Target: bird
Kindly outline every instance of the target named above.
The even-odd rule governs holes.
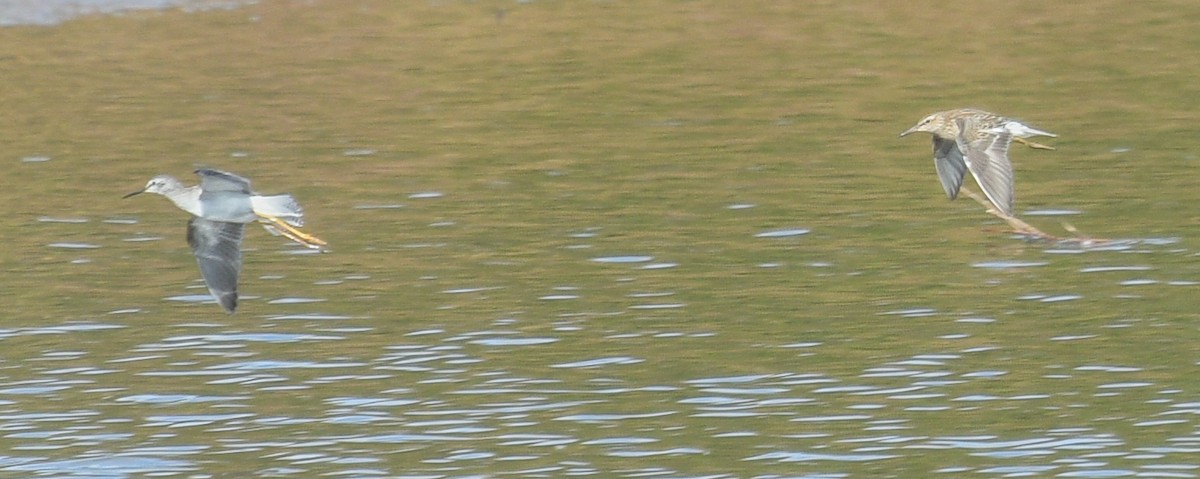
[[[210,293],[227,314],[234,314],[238,304],[237,285],[242,263],[240,246],[246,223],[260,222],[273,234],[281,234],[306,247],[320,250],[327,245],[325,241],[296,229],[303,226],[303,211],[298,202],[289,194],[265,196],[251,191],[249,179],[228,172],[207,168],[194,170],[200,178],[199,185],[185,186],[177,179],[169,175],[159,175],[150,179],[143,189],[127,194],[122,198],[128,198],[144,193],[153,193],[167,197],[179,208],[191,214],[187,229],[187,241],[197,261],[202,276]]]
[[[1023,138],[1034,136],[1056,137],[1057,135],[1034,128],[1012,119],[977,109],[964,108],[933,113],[927,116],[911,128],[901,133],[901,137],[916,132],[931,132],[934,154],[935,166],[946,195],[951,199],[956,198],[966,171],[970,171],[985,194],[999,212],[1011,218],[1013,209],[1013,174],[1011,162],[1008,158],[1008,148],[1012,141],[1017,141],[1038,149],[1054,149],[1048,146],[1028,141]]]
[[[972,118],[984,130],[993,133],[997,133],[1001,130],[1006,130],[1012,133],[1015,141],[1025,144],[1032,148],[1053,150],[1053,147],[1030,141],[1024,139],[1034,136],[1058,137],[1058,135],[1031,127],[1019,121],[993,113],[973,108],[962,108],[958,109],[936,112],[928,115],[911,128],[900,134],[901,138],[913,132],[928,132],[947,140],[954,140],[958,132],[955,120],[959,118]]]

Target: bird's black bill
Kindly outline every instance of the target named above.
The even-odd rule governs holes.
[[[140,190],[138,191],[132,192],[123,196],[122,199],[126,199],[127,198],[132,197],[145,192],[145,190]]]

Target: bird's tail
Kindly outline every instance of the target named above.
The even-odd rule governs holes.
[[[1058,135],[1048,132],[1027,126],[1028,125],[1021,125],[1021,128],[1017,129],[1020,131],[1014,131],[1014,136],[1020,136],[1025,137],[1032,136],[1036,136],[1057,137]]]
[[[999,133],[1003,131],[1009,131],[1014,137],[1021,138],[1026,138],[1036,136],[1057,137],[1058,135],[1031,127],[1016,121],[1008,121],[997,127],[987,130],[988,133]]]
[[[297,201],[291,195],[283,194],[284,195],[262,196],[255,195],[251,197],[252,208],[257,215],[272,217],[281,220],[294,227],[303,227],[303,210]]]

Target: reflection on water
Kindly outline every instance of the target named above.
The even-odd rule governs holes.
[[[1037,318],[1060,304],[1120,300],[1126,295],[1085,293],[1086,286],[1040,282],[1018,286],[1004,309],[968,313],[931,296],[931,307],[874,307],[873,320],[857,317],[841,327],[786,308],[773,313],[796,326],[741,339],[737,329],[761,321],[743,313],[705,321],[711,299],[681,291],[695,259],[659,264],[654,254],[580,255],[569,267],[591,266],[590,274],[619,273],[609,285],[574,276],[547,277],[523,286],[498,277],[475,285],[448,285],[431,292],[460,299],[459,308],[515,295],[536,302],[478,329],[435,319],[445,327],[398,326],[396,314],[353,315],[341,296],[357,296],[368,304],[387,299],[354,291],[379,287],[377,275],[356,273],[298,283],[292,274],[265,274],[247,282],[249,290],[276,284],[293,292],[263,300],[247,294],[249,316],[230,319],[204,314],[212,302],[198,281],[150,285],[163,292],[199,291],[109,312],[111,321],[87,321],[0,330],[0,339],[55,335],[60,346],[10,364],[0,391],[4,439],[11,452],[0,468],[15,474],[126,477],[205,471],[212,460],[255,464],[259,474],[276,476],[423,474],[432,477],[499,471],[536,476],[585,475],[624,477],[742,477],[741,470],[778,478],[801,466],[812,477],[848,477],[880,467],[905,469],[907,461],[927,462],[933,472],[1004,477],[1047,475],[1062,477],[1191,477],[1200,472],[1200,442],[1193,430],[1199,402],[1188,385],[1158,374],[1156,365],[1104,361],[1090,354],[1042,361],[1027,357],[1091,347],[1148,327],[1158,318],[1118,317],[1114,322],[1058,327]],[[1066,270],[1121,291],[1137,288],[1144,296],[1197,283],[1169,279],[1185,273],[1162,261],[1175,241],[1064,254],[1050,250],[969,264],[1002,282],[1007,275]],[[85,237],[101,223],[122,232],[109,243],[47,242],[45,249],[66,253],[144,257],[145,221],[42,216],[36,221],[54,237]],[[742,247],[770,252],[781,239],[808,235],[809,229],[787,228],[741,236]],[[1016,413],[1061,419],[1045,430],[993,428],[993,419]],[[812,278],[819,290],[869,277],[823,273]],[[566,235],[592,249],[606,239],[597,226]],[[140,327],[161,314],[221,321]],[[126,349],[95,351],[88,345],[113,342],[120,334]],[[813,262],[817,270],[841,271],[843,260]],[[366,215],[392,215],[388,208],[349,207]],[[809,237],[794,247],[819,247],[825,239]],[[320,266],[298,257],[287,269]],[[553,328],[533,326],[531,319],[543,314]],[[1130,440],[1153,430],[1160,440]],[[1027,320],[1047,329],[1031,336]],[[1138,411],[1111,409],[1134,402]],[[742,368],[752,374],[721,374]],[[874,324],[861,332],[855,322]]]
[[[771,361],[756,364],[754,374],[678,376],[645,373],[677,361],[664,356],[679,347],[720,356],[730,353],[723,330],[641,328],[637,318],[611,318],[531,335],[522,331],[519,320],[498,321],[516,328],[415,329],[387,338],[370,339],[385,325],[336,328],[328,320],[349,321],[351,316],[311,312],[271,315],[260,321],[190,326],[194,333],[138,331],[147,340],[102,360],[85,351],[51,351],[12,365],[0,394],[9,412],[1,418],[11,453],[0,468],[12,473],[115,477],[200,471],[212,460],[258,464],[258,472],[274,476],[419,474],[457,476],[474,471],[507,471],[523,475],[742,477],[736,471],[755,470],[772,478],[800,466],[820,477],[850,477],[864,465],[905,468],[904,461],[932,457],[936,473],[1005,477],[1046,474],[1063,477],[1193,477],[1200,441],[1189,431],[1200,408],[1187,387],[1154,375],[1154,367],[1109,363],[1045,364],[1030,372],[1028,360],[1010,361],[1022,346],[988,333],[1013,319],[969,317],[955,320],[960,333],[943,335],[924,352],[893,359],[884,354],[857,369],[821,358],[846,355],[844,339],[799,341],[791,333],[754,346]],[[51,334],[72,336],[56,343],[86,345],[127,327],[121,324],[89,322],[7,330],[2,337]],[[988,418],[1023,411],[1074,419],[1038,433],[988,432]],[[688,310],[696,306],[667,300],[678,292],[641,290],[624,294],[629,311]],[[930,307],[878,311],[891,322],[942,319],[947,314]],[[1090,335],[1044,335],[1045,344],[1104,341],[1119,329],[1090,329]],[[602,293],[573,285],[538,299],[560,305]],[[1112,265],[1078,268],[1088,274],[1146,274],[1164,267]],[[1134,431],[1180,429],[1157,443],[1133,445],[1123,437]],[[1104,425],[1112,403],[1139,402],[1143,413],[1120,413],[1121,429]],[[702,473],[689,463],[721,454],[724,474]],[[283,297],[258,306],[300,306],[327,303],[317,298]],[[586,260],[616,265],[652,261],[651,256],[604,256]],[[1048,303],[1087,300],[1081,295],[1031,295],[1014,299]],[[1029,264],[982,266],[1001,272],[1055,267],[1052,259]],[[506,287],[449,287],[442,294],[461,295],[504,292]],[[579,348],[603,336],[607,353]],[[1093,252],[1094,262],[1118,260]],[[346,281],[324,281],[331,288]]]
[[[115,477],[200,471],[213,459],[259,463],[259,472],[270,476],[389,475],[400,457],[404,472],[451,476],[486,470],[528,475],[739,477],[734,471],[755,470],[769,477],[802,466],[820,477],[842,477],[919,458],[932,458],[933,472],[1007,477],[1048,474],[1063,477],[1194,477],[1200,442],[1186,429],[1152,443],[1126,441],[1129,432],[1192,427],[1198,407],[1187,386],[1157,375],[1152,365],[1101,363],[1042,363],[1021,359],[1030,337],[1009,335],[1014,312],[956,317],[953,306],[876,309],[882,328],[868,336],[906,331],[902,323],[926,321],[933,327],[922,342],[893,341],[917,352],[906,357],[852,353],[857,348],[887,347],[830,326],[765,335],[748,346],[754,355],[737,360],[737,316],[690,326],[688,317],[703,313],[705,300],[669,286],[694,266],[688,262],[656,263],[656,254],[581,256],[576,262],[625,271],[618,294],[587,281],[544,278],[541,288],[519,290],[507,283],[442,287],[440,294],[487,303],[490,296],[525,295],[551,308],[562,323],[531,335],[523,313],[476,331],[462,327],[395,329],[392,316],[369,318],[339,312],[345,302],[328,300],[378,280],[362,273],[296,284],[282,274],[264,274],[247,283],[283,283],[295,293],[247,303],[260,319],[188,324],[124,335],[142,340],[99,359],[86,349],[52,351],[11,365],[0,395],[10,413],[2,417],[11,454],[0,469],[28,474]],[[1030,274],[1068,268],[1119,288],[1171,288],[1172,266],[1155,262],[1174,241],[1079,251],[1083,262],[1052,249],[1026,257],[974,262],[971,267],[997,275]],[[57,344],[94,344],[157,313],[177,314],[174,306],[149,304],[110,312],[130,321],[72,323],[5,330],[0,336],[71,335]],[[85,217],[42,217],[36,221],[57,236],[86,236],[98,222],[125,232],[120,243],[48,242],[46,249],[100,254],[116,248],[136,252],[148,226],[135,219],[97,222]],[[1036,351],[1109,341],[1125,330],[1142,326],[1135,317],[1114,324],[1045,332]],[[1034,432],[990,431],[990,419],[1016,411],[1072,419],[1062,426]],[[1009,308],[1103,300],[1063,285],[1012,296]],[[755,233],[745,248],[777,247],[764,239],[806,236],[810,229],[788,228]],[[1106,427],[1106,410],[1136,400],[1141,412],[1119,414],[1125,428]],[[702,474],[690,461],[725,456],[724,474]],[[198,293],[166,296],[167,302],[210,303],[209,295]],[[599,227],[568,235],[573,241],[604,242]],[[389,208],[349,207],[368,215],[390,215]],[[196,281],[151,289],[204,289]],[[755,374],[707,375],[740,366]],[[838,260],[814,262],[821,269],[840,269]],[[855,277],[822,275],[828,285]],[[686,365],[694,351],[702,354],[696,368]],[[801,311],[787,321],[809,322]],[[1124,256],[1139,251],[1136,265]]]
[[[252,0],[6,0],[0,3],[0,26],[31,25],[54,25],[83,15],[110,14],[141,10],[159,10],[169,8],[180,8],[190,11],[219,8],[234,8],[255,2]],[[26,161],[49,161],[48,157],[27,157]]]

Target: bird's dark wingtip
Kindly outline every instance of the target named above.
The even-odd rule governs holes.
[[[236,311],[238,304],[238,296],[236,292],[229,293],[223,294],[216,299],[220,305],[228,315],[233,315]]]

